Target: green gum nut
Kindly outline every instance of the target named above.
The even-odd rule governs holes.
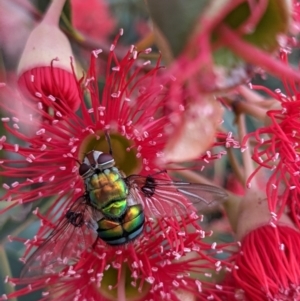
[[[104,274],[102,279],[101,286],[98,290],[99,290],[100,294],[109,300],[118,300],[118,295],[122,290],[125,294],[125,301],[138,301],[143,299],[149,292],[151,288],[150,284],[146,282],[140,287],[141,280],[136,280],[131,277],[132,272],[126,263],[121,266],[121,271],[119,269],[109,268]],[[118,281],[119,272],[121,272],[121,277]],[[124,286],[121,288],[117,286]]]

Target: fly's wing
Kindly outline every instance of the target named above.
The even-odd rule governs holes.
[[[228,196],[224,190],[213,186],[202,184],[180,182],[156,178],[152,176],[143,177],[145,176],[132,175],[125,179],[130,189],[129,192],[129,201],[141,203],[143,204],[145,212],[154,217],[177,216],[182,216],[196,212],[196,213],[208,207],[211,207],[226,200]]]
[[[68,209],[67,213],[60,218],[56,227],[46,239],[28,259],[21,273],[21,278],[30,277],[36,277],[47,274],[51,274],[59,272],[64,268],[74,262],[82,252],[92,246],[96,239],[97,235],[93,228],[94,226],[94,209],[88,205],[84,196],[76,200],[72,206]]]

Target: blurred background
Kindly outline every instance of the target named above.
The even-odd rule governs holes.
[[[152,47],[153,51],[150,58],[154,60],[159,57],[158,50],[153,40],[151,25],[146,5],[144,0],[67,0],[61,19],[61,27],[69,38],[80,70],[87,70],[90,52],[94,49],[102,48],[104,52],[102,59],[105,67],[105,54],[108,50],[111,43],[120,28],[124,28],[124,34],[118,45],[118,51],[125,52],[129,45],[134,44],[140,48]],[[40,20],[49,3],[49,0],[0,0],[0,82],[5,82],[14,86],[18,62],[29,34],[33,28]],[[37,205],[42,211],[46,211],[52,200],[42,200],[36,205],[21,205],[4,215],[0,215],[0,295],[11,292],[11,287],[3,283],[6,275],[18,276],[23,264],[19,261],[24,249],[23,243],[9,242],[8,235],[16,236],[28,239],[33,237],[40,223],[31,213]],[[218,160],[202,173],[216,183],[225,187],[237,193],[243,193],[243,189],[234,177],[225,156],[222,160]],[[222,212],[218,210],[207,214],[205,222],[213,224],[216,229],[222,229],[221,240],[226,241],[232,240],[228,224],[224,221]],[[252,82],[265,85],[273,89],[279,88],[283,89],[281,82],[270,76],[264,74],[254,78]],[[224,127],[235,134],[234,115],[229,109],[224,112]],[[34,301],[40,296],[40,292],[18,298],[19,301]],[[251,118],[247,118],[247,126],[249,131],[253,130],[259,125]],[[292,64],[298,66],[300,52],[296,51],[290,57]],[[8,139],[12,139],[0,125],[0,137],[7,135]],[[100,88],[105,80],[100,68],[99,81]],[[0,178],[0,195],[3,194],[2,185],[5,180]],[[7,155],[0,149],[0,160]],[[0,202],[0,209],[5,207],[6,203]],[[10,100],[2,96],[0,102]],[[239,160],[240,152],[236,151],[236,155]],[[21,140],[15,142],[21,144]],[[0,112],[3,117],[4,112]]]

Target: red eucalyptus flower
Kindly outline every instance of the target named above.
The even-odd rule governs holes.
[[[288,226],[282,225],[273,226],[269,225],[263,225],[249,232],[241,241],[241,250],[236,256],[235,267],[232,271],[231,278],[231,285],[236,288],[235,297],[229,300],[258,301],[297,301],[300,297],[300,256],[299,252],[300,244],[300,233],[296,230]]]
[[[47,90],[36,78],[33,68],[23,74],[24,83],[31,82],[29,91],[37,101],[31,103],[20,98],[19,103],[1,102],[1,109],[13,116],[2,118],[5,128],[10,135],[8,139],[4,136],[0,139],[0,146],[6,156],[2,161],[0,174],[8,183],[2,184],[6,192],[2,198],[11,204],[3,212],[20,203],[28,203],[49,197],[54,199],[44,218],[36,210],[35,212],[42,220],[42,225],[37,235],[31,242],[27,242],[26,256],[36,247],[40,247],[42,251],[33,263],[33,270],[42,269],[36,278],[34,274],[20,279],[6,279],[15,284],[26,284],[25,288],[7,296],[3,295],[2,300],[42,288],[49,290],[41,300],[107,300],[116,294],[124,299],[128,278],[130,288],[137,286],[139,293],[144,300],[151,300],[165,299],[178,300],[177,293],[183,290],[193,293],[202,300],[216,296],[218,291],[226,288],[205,280],[211,278],[212,271],[219,272],[224,265],[214,256],[223,250],[216,243],[206,244],[201,240],[211,233],[205,233],[198,224],[199,217],[193,215],[180,218],[168,217],[155,220],[146,215],[145,232],[134,242],[121,247],[112,248],[99,239],[95,241],[94,232],[85,225],[85,243],[79,240],[74,227],[67,230],[56,244],[42,244],[52,229],[65,218],[66,208],[70,207],[84,192],[84,185],[82,179],[78,174],[78,164],[89,150],[98,149],[108,153],[109,145],[105,137],[109,132],[114,158],[118,167],[127,174],[140,172],[147,175],[162,170],[162,161],[163,151],[169,136],[167,129],[169,122],[169,116],[163,114],[168,110],[165,97],[166,89],[156,78],[159,68],[159,62],[147,73],[143,67],[151,63],[139,61],[139,55],[150,53],[149,49],[138,53],[133,46],[122,59],[118,59],[114,52],[119,35],[111,46],[107,64],[105,83],[99,100],[99,83],[96,77],[96,59],[102,50],[94,50],[91,57],[91,65],[87,75],[78,81],[72,74],[76,88],[70,90],[80,97],[80,111],[76,114],[74,105],[63,94],[59,95],[56,84],[60,82],[54,64],[48,69],[50,73],[45,77]],[[211,145],[225,145],[229,147],[237,145],[231,134],[220,134],[217,141],[212,140]],[[207,151],[203,156],[198,155],[197,162],[202,165],[220,157],[224,152],[217,154]],[[3,94],[13,100],[17,96],[8,88],[2,88]],[[55,250],[63,245],[67,246],[63,259]]]
[[[300,102],[300,94],[297,85],[289,80],[285,82],[286,96],[281,90],[276,90],[275,93],[263,87],[255,86],[254,89],[261,89],[269,93],[274,99],[279,100],[277,104],[267,112],[266,125],[249,134],[244,138],[243,145],[249,138],[253,137],[257,142],[254,148],[252,158],[259,165],[253,174],[248,178],[248,185],[259,170],[263,168],[269,169],[271,173],[266,185],[266,189],[270,211],[279,215],[286,210],[285,205],[289,206],[292,215],[296,223],[299,223],[298,212],[299,214],[299,199],[297,196],[300,191],[299,177],[300,163],[299,150],[300,128],[299,110]],[[281,57],[285,62],[287,58],[286,53],[281,53]]]
[[[41,95],[39,103],[24,102],[22,111],[15,117],[15,108],[6,102],[2,103],[4,109],[14,115],[2,119],[6,128],[20,143],[8,143],[4,136],[0,144],[10,158],[2,161],[1,175],[8,179],[18,176],[20,181],[2,185],[7,191],[3,198],[13,202],[10,208],[20,203],[26,203],[53,196],[54,200],[45,217],[34,211],[42,220],[42,226],[31,243],[27,242],[26,258],[36,246],[42,246],[43,241],[64,217],[64,213],[84,192],[84,184],[78,174],[78,164],[89,150],[98,149],[108,152],[109,147],[104,134],[109,131],[114,156],[117,166],[127,174],[139,171],[143,174],[150,174],[162,169],[157,160],[160,156],[168,136],[164,131],[168,118],[160,113],[165,109],[164,87],[154,81],[159,68],[159,63],[148,73],[143,71],[144,64],[137,64],[138,52],[132,47],[121,61],[114,54],[118,36],[111,47],[108,63],[106,81],[100,101],[96,76],[96,58],[101,51],[93,51],[91,58],[91,66],[86,77],[78,82],[78,91],[82,92],[81,110],[78,115],[62,101],[58,102],[54,98]],[[129,262],[122,270],[125,274],[130,272],[137,280],[145,299],[170,296],[171,300],[177,300],[176,293],[181,289],[189,291],[203,299],[223,288],[215,284],[210,284],[198,279],[196,275],[200,274],[209,279],[211,275],[211,269],[220,270],[223,263],[212,256],[222,250],[215,244],[206,244],[201,240],[207,235],[197,223],[198,216],[188,216],[179,220],[171,217],[154,220],[147,216],[144,234],[131,244],[116,248],[109,247],[99,239],[95,246],[95,232],[85,228],[84,245],[70,226],[55,245],[49,244],[46,249],[42,247],[39,260],[34,260],[33,270],[44,268],[38,279],[30,276],[20,279],[8,280],[18,284],[27,284],[25,288],[15,294],[20,295],[44,287],[51,291],[49,298],[45,293],[44,300],[51,298],[57,300],[67,299],[66,292],[62,287],[69,288],[74,294],[70,300],[76,300],[76,291],[79,285],[83,289],[77,292],[79,300],[83,294],[90,300],[95,299],[106,300],[108,288],[103,283],[104,291],[99,291],[87,277],[93,265],[95,272],[91,277],[104,274],[110,279],[110,272],[106,272],[105,267],[114,263],[117,255],[118,262]],[[220,135],[220,144],[230,147],[234,141],[230,135]],[[208,152],[198,160],[203,164],[220,156]],[[110,285],[119,287],[125,279],[121,272]],[[67,245],[63,258],[55,251],[63,245]],[[68,269],[74,269],[77,274],[64,276]],[[107,255],[99,261],[105,248]],[[3,92],[12,93],[9,89],[3,88]],[[44,105],[52,110],[44,111]],[[142,262],[141,266],[136,266],[135,262]],[[84,93],[88,97],[85,104]],[[49,259],[49,253],[54,255]]]
[[[265,192],[260,192],[257,186],[253,185],[247,191],[246,195],[241,198],[236,198],[227,212],[236,233],[236,237],[239,242],[240,248],[232,257],[233,265],[231,273],[228,273],[223,284],[226,287],[232,287],[226,293],[220,292],[221,300],[242,301],[285,301],[296,301],[300,300],[300,267],[299,260],[300,234],[291,218],[285,213],[277,216],[269,210]],[[237,213],[232,216],[233,212]]]

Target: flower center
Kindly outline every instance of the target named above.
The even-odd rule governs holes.
[[[126,300],[135,301],[142,300],[150,290],[151,286],[150,284],[144,281],[141,284],[141,279],[136,279],[132,277],[132,272],[126,263],[119,268],[122,270],[110,268],[104,273],[101,284],[100,291],[101,295],[110,300],[119,300],[119,298],[123,297],[122,300]]]
[[[127,175],[139,172],[141,168],[142,163],[141,159],[137,155],[137,150],[134,146],[132,142],[119,134],[115,133],[109,134],[109,138],[111,146],[112,154],[116,163],[116,167],[123,171]],[[97,150],[101,151],[105,153],[110,153],[109,144],[103,132],[100,133],[96,133],[101,137],[99,138],[94,135],[89,136],[84,139],[79,150],[79,160],[82,162],[85,154],[93,150]]]

